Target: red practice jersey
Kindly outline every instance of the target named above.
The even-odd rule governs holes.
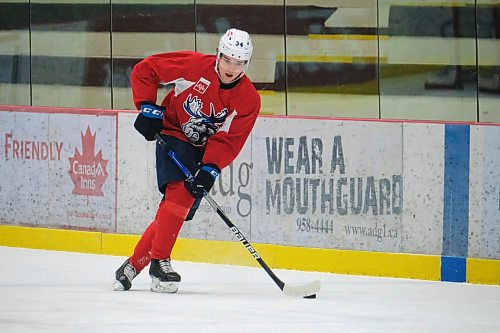
[[[131,84],[135,106],[140,109],[140,103],[145,101],[155,103],[157,99],[157,89],[160,84],[174,84],[174,88],[168,93],[161,104],[166,107],[163,120],[163,134],[170,135],[204,149],[203,163],[214,163],[221,169],[230,164],[240,152],[254,125],[260,109],[260,96],[247,76],[243,75],[237,85],[229,89],[222,89],[215,68],[216,56],[189,51],[181,51],[154,55],[146,58],[134,66],[131,76]]]

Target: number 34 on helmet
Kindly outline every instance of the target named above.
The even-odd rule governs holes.
[[[243,71],[244,73],[247,70],[250,62],[253,50],[253,45],[249,34],[247,32],[237,29],[233,28],[228,30],[220,39],[219,44],[217,51],[217,60],[219,60],[222,54],[240,60],[245,61],[245,67]]]

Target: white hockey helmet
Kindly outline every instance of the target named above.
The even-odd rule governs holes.
[[[233,28],[227,30],[224,35],[220,37],[219,45],[217,51],[217,58],[216,71],[218,71],[217,66],[219,60],[222,54],[236,59],[245,61],[246,63],[243,72],[247,70],[250,62],[253,50],[253,45],[249,34],[245,31]]]
[[[225,55],[239,60],[250,61],[252,54],[253,49],[253,45],[250,37],[248,33],[245,31],[234,28],[227,30],[225,34],[220,38],[218,50],[219,57],[221,53]]]

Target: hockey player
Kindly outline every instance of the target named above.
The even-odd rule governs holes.
[[[139,111],[134,126],[149,142],[155,140],[155,135],[160,133],[168,148],[156,143],[156,165],[158,189],[163,195],[154,219],[144,232],[133,253],[116,272],[115,290],[129,290],[133,279],[150,263],[149,272],[152,279],[150,291],[172,293],[177,292],[181,277],[171,266],[171,252],[184,221],[192,219],[205,192],[209,192],[221,171],[237,157],[253,127],[260,109],[260,98],[251,81],[245,74],[251,60],[253,45],[248,32],[230,28],[221,38],[215,55],[208,55],[190,51],[171,52],[149,56],[134,66],[131,76],[131,83],[134,102]],[[185,181],[184,176],[166,154],[168,149],[172,149],[195,177],[192,181]],[[173,88],[165,97],[160,105],[156,105],[157,89],[160,84],[173,84]]]

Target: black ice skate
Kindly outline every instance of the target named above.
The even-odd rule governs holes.
[[[150,265],[149,273],[152,280],[151,286],[150,290],[154,292],[167,293],[176,293],[178,290],[178,284],[181,280],[180,275],[173,270],[170,263],[170,259],[159,260],[157,259],[152,259]]]
[[[116,279],[113,288],[116,291],[129,290],[131,287],[131,283],[134,278],[139,274],[134,267],[130,263],[128,258],[120,267],[115,273]]]

